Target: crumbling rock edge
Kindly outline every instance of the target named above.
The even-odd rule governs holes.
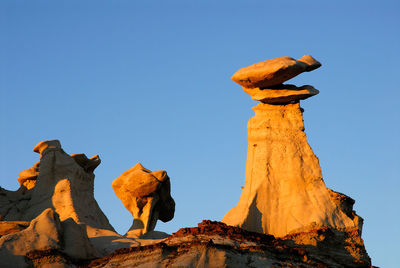
[[[292,234],[282,238],[276,238],[272,235],[250,232],[238,227],[230,226],[220,222],[205,220],[196,227],[188,228],[182,228],[172,235],[153,244],[149,245],[118,249],[105,257],[89,260],[74,260],[56,250],[30,252],[26,256],[34,266],[40,266],[49,263],[55,262],[78,267],[114,267],[117,263],[119,267],[130,267],[138,265],[165,267],[177,265],[183,267],[190,265],[194,267],[200,266],[213,267],[240,267],[240,265],[269,267],[273,266],[283,267],[371,267],[371,261],[366,251],[358,229],[340,231],[327,227],[322,227],[304,232]]]

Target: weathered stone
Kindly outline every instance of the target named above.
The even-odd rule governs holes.
[[[101,161],[98,155],[96,155],[89,159],[85,154],[81,153],[77,154],[72,154],[71,156],[77,163],[79,165],[87,172],[89,173],[93,173],[93,172],[101,162]]]
[[[196,227],[188,228],[182,228],[162,242],[146,246],[126,248],[118,250],[107,256],[93,261],[87,266],[92,267],[197,267],[331,267],[335,268],[344,267],[360,268],[365,267],[371,267],[371,260],[366,252],[362,241],[357,240],[357,234],[352,232],[341,232],[327,228],[313,229],[306,233],[295,234],[283,239],[277,239],[271,235],[249,232],[237,227],[229,226],[222,223],[205,220]]]
[[[22,187],[17,191],[14,192],[0,189],[0,216],[2,220],[13,221],[30,221],[36,217],[48,208],[52,208],[57,212],[60,217],[61,221],[71,218],[77,223],[81,223],[89,225],[96,228],[114,230],[101,210],[94,198],[94,177],[93,170],[101,162],[97,155],[89,159],[83,154],[76,154],[71,157],[62,150],[60,142],[56,140],[51,141],[44,141],[35,146],[34,151],[40,153],[41,157],[40,164],[35,164],[34,168],[40,167],[38,174],[31,170],[22,172],[21,178],[31,178],[29,174],[37,175],[35,184],[33,188]]]
[[[0,237],[5,235],[14,233],[19,232],[25,229],[29,226],[30,222],[26,221],[0,221]]]
[[[0,262],[10,264],[10,267],[25,267],[26,265],[24,258],[24,256],[29,252],[37,250],[60,249],[61,247],[60,238],[61,240],[60,233],[61,225],[57,215],[52,209],[47,209],[41,213],[38,217],[31,222],[28,228],[22,231],[6,235],[0,238]]]
[[[303,72],[308,72],[320,67],[322,65],[309,55],[305,55],[300,59],[296,61],[295,59],[285,56],[257,63],[240,69],[233,75],[231,79],[242,86],[248,88],[267,88],[271,86],[279,85]]]
[[[362,220],[353,212],[351,201],[343,195],[331,191],[325,186],[317,158],[308,144],[304,131],[303,118],[299,103],[282,105],[275,105],[260,103],[252,109],[255,111],[255,116],[251,118],[248,124],[248,146],[245,185],[238,204],[223,217],[222,221],[230,225],[242,227],[246,230],[270,234],[279,237],[313,226],[327,226],[339,230],[344,230],[350,228],[361,228]]]
[[[312,86],[306,85],[301,87],[297,87],[293,85],[281,85],[271,89],[249,88],[243,88],[243,90],[251,96],[253,100],[260,101],[264,103],[275,104],[283,104],[305,99],[318,94],[320,92]]]
[[[60,142],[57,140],[50,140],[46,141],[43,141],[39,143],[34,147],[33,151],[39,153],[41,158],[46,151],[58,151],[62,150]]]
[[[42,212],[39,216],[32,220],[27,228],[21,231],[2,236],[0,239],[0,264],[9,264],[9,267],[24,267],[28,266],[27,260],[23,257],[30,252],[50,250],[57,250],[66,254],[75,259],[90,259],[100,256],[90,243],[84,228],[75,223],[71,218],[61,222],[57,213],[53,209],[49,208]]]
[[[23,171],[19,173],[19,175],[18,179],[17,179],[21,186],[25,186],[28,190],[33,188],[35,186],[37,177],[39,175],[39,171],[40,161],[36,163],[32,166],[32,167]]]
[[[157,220],[159,219],[166,222],[173,218],[175,209],[175,203],[170,194],[170,179],[165,171],[159,171],[151,172],[139,163],[125,172],[119,177],[113,181],[112,186],[117,196],[131,213],[134,219],[131,227],[126,236],[139,236],[151,231],[154,230]]]

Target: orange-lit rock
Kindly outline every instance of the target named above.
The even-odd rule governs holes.
[[[44,141],[35,146],[34,151],[41,154],[40,164],[38,163],[32,168],[20,173],[19,181],[23,183],[18,191],[8,191],[4,189],[0,189],[0,219],[8,221],[30,221],[35,218],[47,208],[53,208],[58,214],[61,221],[71,218],[77,223],[82,223],[97,228],[114,230],[101,210],[94,198],[94,168],[98,166],[100,162],[99,156],[95,156],[89,159],[83,154],[77,154],[70,156],[64,152],[58,140]],[[24,186],[25,181],[34,180],[31,178],[36,178],[33,187],[29,188]]]
[[[75,259],[91,259],[99,255],[89,241],[84,228],[80,226],[71,219],[61,222],[56,212],[50,208],[48,208],[30,222],[29,226],[25,229],[5,235],[0,238],[0,267],[30,267],[29,263],[24,256],[33,251],[57,250]]]
[[[170,194],[170,179],[165,171],[159,171],[151,172],[139,163],[125,172],[119,177],[113,181],[112,186],[117,196],[131,213],[134,219],[131,227],[126,236],[140,236],[154,230],[157,220],[159,219],[164,222],[170,221],[173,218],[175,209],[175,203]]]
[[[260,101],[264,103],[275,104],[283,104],[291,102],[305,99],[318,94],[320,92],[312,86],[306,85],[301,87],[297,87],[293,85],[280,85],[273,88],[266,89],[254,88],[243,88],[243,90],[251,96],[253,100]]]
[[[29,226],[30,222],[26,221],[0,221],[0,237],[5,235],[21,231],[25,229]]]
[[[35,186],[37,177],[39,174],[39,169],[40,161],[36,163],[35,162],[34,166],[19,173],[19,175],[18,179],[17,179],[21,186],[25,186],[28,190],[33,188]]]
[[[233,75],[231,79],[246,88],[266,88],[272,86],[278,85],[294,77],[303,72],[308,72],[318,68],[322,65],[309,55],[304,55],[301,59],[297,60],[286,56],[273,59],[257,63],[240,69]]]
[[[318,92],[313,87],[301,88],[290,88],[287,93],[280,85],[276,89],[262,90],[258,88],[244,90],[261,103],[254,107],[255,115],[248,121],[248,146],[245,181],[245,185],[238,204],[223,217],[222,222],[251,231],[269,234],[280,237],[312,227],[321,227],[325,226],[340,230],[359,228],[361,231],[362,219],[356,215],[352,208],[354,200],[342,194],[332,191],[325,186],[318,160],[308,143],[304,130],[302,111],[300,107],[299,99],[312,96]],[[279,74],[286,79],[285,72],[291,75],[300,73],[296,70],[318,67],[320,64],[310,57],[306,56],[299,60],[309,65],[294,63],[292,59],[285,57],[263,62],[255,65],[247,70],[257,70],[257,77],[270,77],[272,68]],[[238,73],[244,73],[243,68]]]

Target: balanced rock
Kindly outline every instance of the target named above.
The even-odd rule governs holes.
[[[268,89],[252,88],[243,88],[244,91],[250,95],[253,100],[261,101],[262,103],[277,104],[283,104],[305,99],[318,94],[320,92],[310,85],[306,85],[301,87],[297,87],[293,85],[282,85],[278,86],[272,87]]]
[[[106,217],[101,210],[94,198],[94,169],[101,162],[97,155],[89,159],[85,155],[81,154],[70,156],[64,152],[58,140],[51,140],[42,142],[35,146],[34,151],[41,154],[40,162],[36,163],[33,167],[20,173],[18,180],[21,185],[20,189],[16,191],[10,191],[0,188],[0,220],[11,221],[31,221],[48,208],[54,209],[59,216],[61,221],[71,218],[77,223],[86,224],[93,227],[111,230],[114,230]]]
[[[238,204],[223,217],[222,222],[251,231],[269,234],[279,237],[292,233],[319,227],[328,227],[337,230],[362,230],[362,219],[356,215],[352,208],[354,203],[351,198],[331,190],[325,186],[318,160],[308,143],[304,130],[302,111],[300,107],[299,99],[314,95],[318,92],[313,87],[309,86],[299,88],[276,86],[282,89],[259,89],[268,85],[278,83],[303,71],[308,71],[320,66],[313,58],[306,56],[296,62],[291,58],[285,57],[263,62],[238,72],[240,74],[248,73],[253,86],[257,84],[261,88],[244,89],[255,99],[261,101],[254,109],[256,115],[248,121],[248,145],[245,184]],[[256,83],[265,83],[260,85]]]
[[[138,162],[134,167],[126,171],[119,177],[113,181],[112,186],[116,194],[128,211],[130,211],[134,219],[131,227],[128,232],[127,236],[140,236],[154,230],[157,220],[159,219],[164,222],[170,221],[173,218],[175,209],[175,203],[170,194],[170,180],[165,170],[152,172],[144,167]]]
[[[322,65],[310,55],[306,55],[297,61],[293,58],[285,56],[257,63],[240,69],[233,75],[231,79],[246,88],[266,88],[280,84],[304,72],[308,72],[318,68]]]

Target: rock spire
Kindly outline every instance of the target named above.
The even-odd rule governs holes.
[[[68,155],[61,147],[59,140],[42,141],[34,147],[34,152],[40,153],[40,161],[30,168],[20,172],[18,180],[21,186],[18,191],[10,191],[0,188],[0,219],[7,221],[31,221],[48,208],[53,209],[58,214],[61,221],[71,218],[78,224],[84,224],[96,228],[114,230],[107,218],[101,210],[94,197],[94,170],[100,163],[100,157],[96,155],[89,159],[83,154],[78,154]]]
[[[361,230],[362,219],[356,215],[352,208],[355,201],[343,194],[332,191],[325,186],[318,160],[308,143],[304,130],[302,111],[299,101],[317,94],[319,92],[311,86],[298,87],[291,85],[284,85],[283,82],[305,71],[311,71],[322,65],[311,56],[307,55],[298,60],[288,57],[281,57],[252,65],[241,69],[233,75],[232,79],[243,86],[243,90],[260,103],[253,108],[255,115],[248,121],[248,145],[245,184],[238,204],[225,215],[221,222],[251,231],[270,234],[279,237],[295,232],[311,228],[325,226],[340,230],[355,228]]]

